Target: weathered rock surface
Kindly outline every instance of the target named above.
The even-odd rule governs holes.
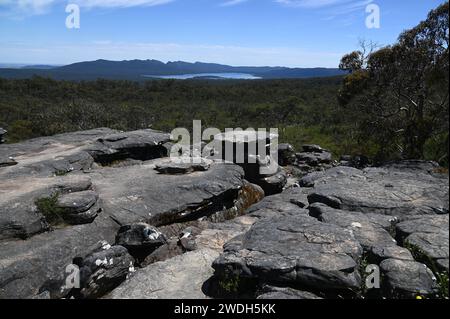
[[[104,214],[100,214],[94,223],[57,229],[51,232],[39,234],[28,240],[8,241],[0,242],[0,298],[31,298],[45,291],[49,293],[52,298],[64,298],[69,291],[64,289],[66,276],[66,267],[74,262],[75,258],[86,255],[91,251],[91,247],[100,241],[114,242],[114,236],[118,229],[117,225]]]
[[[128,274],[134,270],[134,259],[123,246],[110,246],[106,244],[93,251],[87,256],[83,258],[79,269],[80,271],[80,283],[81,288],[78,294],[83,298],[91,299],[100,297],[112,290],[125,280]]]
[[[17,144],[2,145],[0,149],[1,155],[14,156],[18,165],[0,168],[0,298],[31,298],[42,295],[58,298],[66,297],[69,291],[64,288],[66,267],[82,256],[86,256],[94,244],[100,241],[114,242],[119,227],[147,221],[152,226],[188,221],[208,217],[220,219],[218,212],[225,211],[224,218],[235,217],[260,198],[259,192],[253,189],[243,180],[243,169],[236,165],[215,163],[206,171],[197,171],[190,174],[173,176],[158,173],[154,168],[168,159],[147,160],[160,155],[160,148],[167,139],[167,134],[146,130],[128,133],[122,133],[106,129],[83,131],[32,140]],[[88,298],[100,295],[113,287],[97,282],[103,278],[115,283],[116,269],[111,275],[107,269],[93,271],[90,290],[80,296]],[[41,210],[41,206],[50,208],[74,219],[70,222],[52,227],[48,222],[48,214]],[[191,243],[184,237],[182,244],[185,250]],[[59,174],[61,158],[67,164]],[[79,164],[85,160],[89,160],[85,170]],[[42,206],[35,203],[41,199],[47,199]],[[116,161],[127,162],[126,166],[117,165]],[[108,168],[95,164],[112,165]],[[96,214],[101,206],[102,214]]]
[[[279,136],[262,131],[255,132],[241,131],[233,131],[216,135],[213,142],[220,146],[215,158],[221,159],[228,162],[232,162],[240,166],[244,169],[246,179],[250,182],[261,186],[267,196],[279,193],[282,191],[287,182],[287,177],[283,170],[281,170],[275,158],[279,149],[272,150],[271,143]]]
[[[425,265],[414,261],[410,261],[394,259],[387,259],[380,263],[380,268],[385,277],[383,282],[385,291],[390,297],[403,298],[413,298],[417,296],[431,297],[437,293],[437,286],[435,277],[429,268]]]
[[[333,224],[347,229],[353,233],[356,239],[364,249],[371,261],[377,263],[388,258],[394,258],[408,260],[414,260],[410,252],[406,249],[398,246],[396,240],[392,237],[391,233],[395,227],[395,224],[399,221],[395,217],[370,213],[365,214],[358,212],[353,212],[342,210],[334,209],[323,204],[315,203],[309,206],[310,214],[323,222]]]
[[[109,299],[208,299],[207,295],[203,292],[208,287],[204,287],[205,283],[212,276],[214,271],[211,267],[212,262],[219,256],[219,252],[207,248],[186,253],[164,261],[152,264],[143,269],[139,269],[135,274],[112,292],[105,297]]]
[[[91,190],[78,192],[65,194],[66,195],[59,196],[56,205],[56,207],[62,210],[63,216],[64,221],[70,224],[74,225],[90,223],[94,220],[101,211],[101,208],[98,202],[98,194]]]
[[[94,161],[92,157],[84,150],[93,144],[96,139],[108,134],[116,133],[117,131],[104,128],[91,130],[61,134],[49,137],[41,137],[14,144],[3,144],[0,148],[0,158],[11,157],[18,163],[16,165],[0,169],[0,179],[10,179],[22,176],[28,177],[33,176],[47,177],[57,175],[62,175],[81,170],[89,171]]]
[[[186,162],[182,162],[178,163],[178,162],[169,161],[156,165],[155,170],[162,174],[176,175],[181,174],[181,175],[185,174],[189,174],[198,171],[206,171],[210,168],[211,162],[201,159],[197,162],[193,161],[195,160],[191,158]]]
[[[130,132],[115,133],[98,138],[94,144],[87,149],[88,153],[98,162],[102,164],[109,164],[112,162],[128,158],[140,160],[149,160],[168,156],[167,149],[162,145],[170,141],[170,134],[147,129]]]
[[[416,258],[421,260],[426,263],[434,263],[438,268],[442,268],[448,272],[449,246],[449,215],[436,215],[434,216],[428,216],[410,219],[398,224],[396,228],[398,237],[403,243],[403,245],[411,249],[415,255]]]
[[[448,197],[449,191],[448,176],[433,173],[433,163],[409,161],[401,163],[361,170],[347,167],[336,167],[314,177],[308,184],[314,184],[314,189],[309,196],[310,203],[319,202],[335,208],[366,213],[375,213],[396,216],[402,219],[412,215],[435,214],[448,214]]]
[[[278,283],[312,288],[327,291],[351,289],[357,289],[360,285],[360,276],[357,269],[357,264],[362,254],[362,248],[350,232],[337,226],[322,223],[311,217],[299,214],[290,214],[269,218],[264,218],[255,223],[248,232],[241,236],[236,237],[225,245],[223,254],[212,264],[218,277],[227,277],[231,275],[236,275],[242,278],[257,278],[261,281],[268,283]]]
[[[69,197],[77,196],[76,193],[86,191],[92,188],[92,184],[91,179],[86,176],[73,175],[73,176],[58,177],[52,178],[22,178],[7,180],[0,180],[0,194],[2,195],[0,199],[0,239],[9,239],[18,238],[25,239],[49,229],[49,224],[42,212],[39,211],[36,202],[39,199],[52,197],[55,193],[62,195],[72,193]]]
[[[154,169],[157,164],[165,159],[160,159],[138,166],[131,166],[118,169],[106,167],[100,170],[93,171],[90,176],[95,183],[96,189],[103,202],[104,207],[119,224],[124,225],[140,222],[146,222],[155,226],[165,225],[191,219],[196,219],[223,209],[232,207],[239,191],[244,184],[243,179],[244,173],[240,167],[232,164],[213,164],[208,171],[194,173],[186,175],[161,175]]]
[[[320,164],[328,164],[332,162],[332,157],[331,153],[325,152],[306,152],[302,153],[297,153],[296,155],[298,162],[302,164],[306,164],[312,166],[317,166]]]

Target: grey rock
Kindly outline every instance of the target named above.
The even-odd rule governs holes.
[[[431,262],[437,264],[438,266],[445,265],[445,261],[443,264],[438,262],[440,260],[448,260],[449,256],[449,215],[432,215],[417,218],[413,218],[402,222],[397,225],[397,233],[399,238],[405,246],[411,249],[415,255],[415,257],[426,262]],[[448,267],[443,269],[448,271]]]
[[[347,167],[337,167],[326,172],[314,181],[314,190],[309,196],[310,203],[319,202],[335,208],[366,213],[375,213],[396,216],[402,220],[410,216],[428,214],[448,214],[448,196],[449,190],[448,177],[442,175],[438,176],[425,170],[405,168],[410,164],[406,163],[399,167],[389,166],[359,170]]]
[[[45,291],[49,292],[52,298],[61,298],[66,297],[70,290],[65,288],[65,282],[68,275],[65,268],[72,264],[77,257],[84,256],[90,252],[93,245],[104,240],[112,242],[119,227],[111,219],[104,214],[100,214],[94,223],[67,227],[36,235],[30,240],[16,240],[0,242],[0,299],[7,298],[31,298]]]
[[[244,173],[240,167],[232,164],[213,164],[208,171],[185,175],[163,175],[154,170],[155,166],[165,159],[159,159],[142,165],[126,167],[120,169],[108,168],[92,172],[90,176],[95,183],[96,189],[103,203],[104,210],[110,212],[111,216],[122,225],[131,224],[137,222],[146,222],[154,226],[166,225],[171,223],[197,219],[224,209],[224,205],[234,206],[233,202],[237,197],[239,192],[244,185],[243,178]]]
[[[49,137],[41,137],[14,144],[2,144],[0,147],[0,158],[13,158],[16,164],[0,169],[0,180],[16,179],[22,177],[47,177],[56,175],[59,176],[79,171],[87,172],[92,168],[94,161],[92,157],[85,150],[98,138],[104,135],[117,132],[109,129],[102,128],[91,130],[61,134]]]
[[[171,161],[166,162],[156,165],[155,170],[162,174],[176,175],[181,174],[187,174],[192,173],[198,171],[207,171],[210,167],[211,163],[201,159],[197,162],[193,161],[195,160],[191,158],[186,162],[178,163]]]
[[[119,230],[116,236],[116,245],[123,246],[128,249],[139,248],[147,248],[154,249],[166,243],[166,239],[164,235],[155,227],[149,225],[145,223],[137,223],[129,225],[123,226]]]
[[[137,270],[136,273],[105,297],[109,299],[177,299],[181,300],[186,299],[209,299],[205,293],[205,283],[213,274],[212,263],[219,255],[218,251],[207,249],[203,249],[186,253],[167,260],[162,262],[158,262],[150,265],[145,268]]]
[[[58,198],[57,205],[58,208],[62,209],[63,213],[63,219],[68,223],[74,225],[90,223],[94,221],[94,220],[101,211],[101,207],[98,203],[98,195],[94,191],[88,190],[80,192],[70,193],[63,195]]]
[[[261,281],[267,283],[273,282],[317,288],[322,291],[339,290],[345,290],[349,288],[356,288],[360,286],[360,277],[357,269],[357,265],[362,253],[362,248],[350,232],[337,226],[322,223],[309,216],[293,214],[261,219],[253,225],[247,233],[232,240],[225,245],[223,254],[215,261],[213,265],[219,278],[232,274],[245,278],[257,278]]]
[[[417,296],[422,296],[427,297],[435,295],[437,291],[436,279],[430,269],[425,265],[414,261],[410,261],[394,259],[386,259],[380,263],[380,269],[385,277],[383,283],[385,292],[391,297],[402,298],[414,298]]]
[[[80,267],[81,288],[79,293],[82,298],[90,298],[88,299],[98,298],[111,291],[126,279],[127,275],[134,270],[134,260],[128,252],[127,249],[122,246],[111,246],[103,245],[102,247],[92,252],[82,260]]]
[[[303,162],[311,166],[317,166],[321,164],[328,164],[332,162],[332,154],[328,152],[305,152],[303,153],[297,153],[296,155],[297,159],[299,162]]]
[[[260,186],[264,191],[266,195],[267,196],[275,194],[281,193],[283,189],[287,182],[287,177],[285,173],[285,172],[280,170],[279,172],[271,176],[262,178],[258,180],[251,180],[250,178],[250,181],[255,183]]]
[[[307,197],[308,193],[305,189],[299,188],[290,188],[277,195],[268,196],[264,198],[259,202],[251,206],[245,213],[249,216],[260,218],[273,217],[278,215],[281,213],[288,213],[308,215],[308,211],[304,209],[308,204]]]
[[[392,237],[390,233],[398,221],[395,217],[385,215],[371,214],[372,213],[365,214],[358,212],[353,212],[334,209],[323,204],[315,203],[309,206],[309,210],[311,215],[326,223],[330,223],[347,229],[353,233],[356,239],[361,245],[369,256],[371,262],[378,263],[383,260],[389,258],[395,258],[409,260],[415,260],[407,249],[397,246],[396,240]]]
[[[3,181],[0,184],[0,192],[2,196],[0,199],[0,239],[9,239],[18,238],[25,239],[37,234],[48,230],[49,226],[44,216],[38,209],[35,202],[39,199],[51,197],[55,194],[64,194],[75,193],[88,190],[92,185],[90,178],[86,176],[73,175],[73,176],[58,177],[52,178],[21,178]]]
[[[164,157],[168,156],[167,149],[162,145],[170,141],[170,134],[148,129],[135,131],[111,134],[97,139],[96,143],[95,143],[86,149],[89,154],[98,162],[102,164],[108,164],[114,161],[121,160],[128,158],[142,160],[147,160]]]

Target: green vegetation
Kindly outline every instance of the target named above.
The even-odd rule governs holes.
[[[58,207],[57,203],[58,203],[59,194],[56,193],[48,197],[40,198],[35,202],[38,211],[43,214],[46,220],[49,224],[54,226],[59,225],[64,223],[63,214],[64,214],[64,210]]]
[[[340,106],[347,117],[342,120],[349,125],[346,133],[373,145],[376,157],[381,160],[393,158],[406,158],[415,159],[426,158],[435,159],[448,167],[449,151],[448,147],[449,121],[449,32],[449,4],[447,2],[430,12],[427,18],[415,27],[402,33],[394,45],[377,49],[375,44],[362,43],[362,49],[343,56],[340,67],[350,72],[345,78],[339,97]]]
[[[240,279],[239,275],[232,274],[228,274],[219,280],[219,287],[221,291],[227,295],[232,295],[237,294],[240,290],[239,291],[240,285]]]
[[[342,78],[338,77],[317,79],[291,80],[233,81],[192,81],[158,80],[141,83],[136,82],[100,80],[88,82],[57,81],[39,77],[21,80],[10,80],[0,79],[0,126],[8,129],[8,142],[15,142],[39,136],[46,136],[64,132],[90,129],[98,127],[107,127],[123,130],[143,129],[149,127],[169,132],[176,127],[192,128],[192,119],[202,120],[203,127],[216,127],[222,130],[226,128],[271,127],[279,128],[282,142],[289,142],[298,148],[304,143],[319,143],[339,153],[344,153],[352,149],[358,150],[358,145],[341,140],[340,133],[344,130],[334,121],[337,102],[336,98]]]

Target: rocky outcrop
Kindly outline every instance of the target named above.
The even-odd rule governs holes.
[[[90,131],[69,133],[27,141],[22,143],[2,145],[0,149],[2,156],[13,157],[18,164],[0,168],[0,298],[31,298],[44,295],[53,298],[67,297],[71,294],[84,298],[98,297],[112,289],[125,279],[130,260],[134,260],[132,267],[138,266],[139,262],[130,256],[147,249],[146,254],[167,245],[160,237],[152,239],[157,232],[156,226],[173,225],[194,222],[204,219],[216,222],[239,216],[249,206],[261,198],[260,191],[250,186],[244,179],[244,171],[237,165],[208,162],[208,169],[193,172],[183,171],[176,175],[160,173],[154,168],[167,164],[168,158],[158,158],[167,154],[167,150],[162,144],[168,141],[168,134],[147,130],[124,133],[107,129],[99,129]],[[63,289],[67,277],[66,268],[75,263],[92,274],[84,277],[83,289],[76,294],[72,291]],[[103,251],[92,253],[92,246],[99,241],[116,242],[118,245],[107,251],[115,256],[94,257]],[[187,238],[177,238],[183,247],[176,255],[195,248]],[[110,269],[106,264],[96,265],[95,260],[115,259],[119,263]]]
[[[405,162],[398,164],[392,164],[380,167],[369,168],[362,170],[346,167],[337,167],[316,175],[307,182],[303,181],[304,184],[314,185],[314,189],[309,196],[310,203],[319,202],[335,208],[366,213],[375,213],[396,216],[402,220],[410,215],[423,215],[448,214],[448,197],[449,193],[448,178],[432,173],[435,166],[431,163]],[[419,170],[418,165],[421,165]]]
[[[343,228],[322,223],[311,217],[301,214],[288,214],[259,220],[243,235],[235,238],[224,246],[224,253],[212,264],[220,278],[229,278],[233,276],[240,278],[255,278],[266,283],[286,284],[292,286],[306,287],[330,293],[336,293],[341,290],[352,289],[359,289],[361,279],[358,269],[358,262],[362,255],[362,248],[351,233]]]
[[[214,158],[219,158],[227,162],[232,162],[240,166],[244,169],[246,179],[250,182],[261,186],[267,196],[282,192],[283,189],[287,182],[287,177],[284,171],[278,166],[278,162],[273,158],[275,154],[272,154],[271,145],[278,136],[261,131],[256,132],[240,131],[232,131],[214,136],[214,143],[220,146]]]
[[[440,174],[437,165],[431,162],[413,161],[394,162],[378,167],[357,168],[343,165],[336,167],[330,153],[316,145],[305,145],[297,157],[291,145],[281,145],[278,150],[281,166],[274,162],[267,148],[265,156],[253,156],[245,151],[250,140],[230,139],[230,135],[221,135],[217,141],[237,147],[243,144],[247,160],[240,164],[236,157],[227,162],[215,160],[215,148],[208,149],[209,159],[180,162],[166,157],[171,147],[168,134],[150,130],[123,132],[106,129],[96,129],[41,138],[16,144],[1,144],[0,152],[0,298],[162,298],[177,299],[238,297],[268,299],[364,298],[369,297],[389,298],[446,297],[445,281],[448,276],[448,176]],[[379,266],[381,273],[381,289],[368,291],[365,282],[368,264]],[[270,135],[254,135],[253,143],[260,140],[268,147],[272,139]],[[68,280],[76,269],[81,283],[75,287],[68,285]],[[269,167],[276,168],[270,171],[260,169]],[[188,156],[195,154],[190,148]]]
[[[0,192],[2,196],[0,199],[0,239],[13,239],[15,238],[26,239],[36,234],[49,230],[53,222],[61,223],[66,219],[74,222],[84,220],[92,220],[96,215],[98,210],[94,204],[96,203],[96,196],[93,192],[87,191],[92,188],[92,180],[87,176],[72,175],[74,176],[47,178],[24,178],[1,180],[0,187]],[[67,203],[65,199],[73,200]],[[73,202],[74,199],[79,202]]]
[[[162,145],[170,141],[170,134],[148,129],[146,130],[142,130],[130,132],[110,134],[99,138],[92,145],[87,148],[87,152],[93,157],[95,161],[103,165],[108,165],[114,162],[126,159],[145,160],[149,160],[157,158],[166,157],[169,155],[166,148]]]

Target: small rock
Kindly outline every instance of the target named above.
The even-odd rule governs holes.
[[[380,268],[385,277],[384,282],[384,290],[390,297],[399,298],[414,298],[417,296],[429,297],[434,295],[437,291],[436,279],[431,270],[424,264],[412,261],[393,259],[386,259],[380,263]]]
[[[90,223],[96,218],[101,210],[98,204],[98,195],[93,191],[90,190],[86,191],[78,192],[66,194],[59,197],[58,196],[57,207],[63,210],[63,219],[70,224],[75,225]]]
[[[134,265],[134,260],[125,247],[116,245],[118,246],[113,246],[109,249],[105,249],[101,248],[94,251],[82,260],[80,267],[80,272],[81,288],[79,292],[80,297],[88,299],[97,298],[101,297],[112,290],[125,280],[130,271],[130,267]]]

